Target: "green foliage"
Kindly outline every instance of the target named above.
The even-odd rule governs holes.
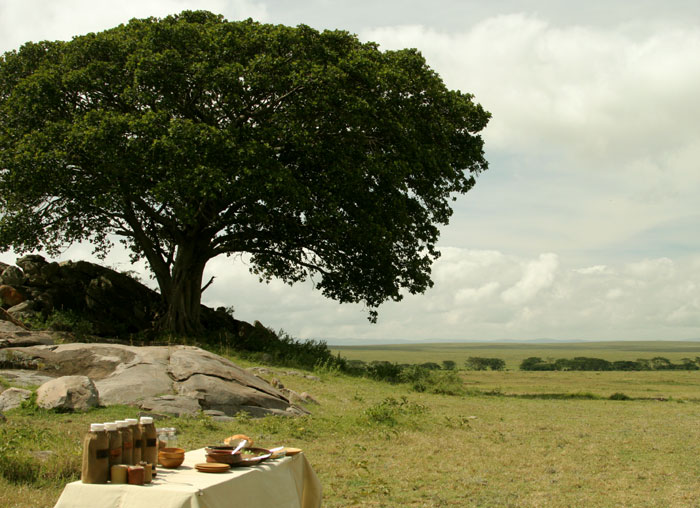
[[[267,328],[262,327],[257,330],[260,334],[251,336],[243,343],[236,341],[235,336],[227,335],[223,340],[216,342],[214,338],[207,344],[207,348],[219,354],[227,355],[233,351],[239,356],[248,360],[269,365],[274,365],[328,372],[346,371],[346,360],[339,355],[334,355],[328,347],[326,342],[321,340],[298,340],[283,330],[275,332]]]
[[[60,247],[79,241],[90,241],[98,254],[107,254],[115,234],[131,249],[134,259],[146,258],[167,304],[162,326],[181,335],[198,330],[203,269],[209,259],[219,255],[246,255],[252,269],[263,281],[277,277],[291,284],[314,276],[314,286],[330,299],[367,304],[371,320],[382,302],[402,299],[402,290],[419,294],[431,286],[430,267],[436,257],[439,226],[449,223],[453,195],[471,190],[478,174],[487,168],[480,133],[491,116],[467,94],[448,89],[416,49],[385,51],[344,31],[319,32],[307,26],[290,27],[245,21],[231,22],[207,11],[188,11],[164,18],[136,19],[112,29],[55,42],[29,43],[0,57],[0,250],[59,252]]]
[[[388,397],[381,401],[365,409],[363,413],[369,423],[390,426],[397,426],[403,417],[409,417],[425,414],[428,410],[426,406],[410,401],[404,395],[398,399],[392,397]]]
[[[426,390],[430,393],[448,395],[462,395],[465,393],[464,384],[458,373],[455,371],[441,371],[437,372],[431,372],[427,382],[427,386]]]
[[[623,393],[619,392],[614,392],[616,393],[611,394],[609,398],[611,400],[630,400],[629,396]]]
[[[542,360],[538,357],[528,357],[520,363],[520,370],[545,371],[611,371],[615,370],[624,371],[667,370],[700,370],[697,359],[684,358],[680,364],[675,364],[663,357],[655,357],[650,360],[642,359],[635,361],[629,361],[623,360],[611,362],[603,359],[586,357],[576,357],[572,359]]]
[[[372,361],[366,367],[366,376],[375,380],[396,383],[402,381],[402,377],[403,367],[397,364],[386,361]]]
[[[455,362],[451,360],[443,360],[442,363],[442,368],[446,370],[454,370],[456,367],[456,362]]]
[[[94,325],[88,317],[71,310],[53,310],[48,316],[44,317],[38,316],[30,320],[29,324],[34,328],[69,332],[73,333],[76,338],[81,341],[89,340],[95,331]]]
[[[496,358],[470,357],[465,361],[465,367],[469,370],[486,370],[488,369],[497,371],[501,371],[505,369],[505,363],[502,359]]]

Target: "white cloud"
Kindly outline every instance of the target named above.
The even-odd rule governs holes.
[[[361,32],[363,38],[379,42],[383,48],[417,47],[450,87],[474,93],[477,101],[494,114],[484,133],[487,157],[492,161],[491,169],[480,178],[475,189],[465,198],[474,202],[469,211],[489,209],[491,203],[508,203],[493,215],[479,218],[490,225],[471,237],[479,246],[520,251],[606,248],[619,247],[621,241],[661,224],[682,221],[696,212],[700,185],[700,173],[697,169],[700,103],[695,99],[700,85],[700,29],[696,26],[657,24],[651,18],[644,29],[631,30],[628,26],[554,25],[541,16],[512,13],[487,18],[459,32],[418,25],[381,27]],[[511,229],[520,222],[522,234]]]
[[[522,304],[531,300],[542,290],[551,286],[554,280],[555,274],[559,264],[557,255],[552,253],[547,253],[539,256],[538,260],[529,262],[525,267],[522,278],[513,286],[501,293],[501,296],[504,302],[512,304]]]
[[[627,272],[638,278],[650,279],[661,278],[665,278],[667,279],[673,277],[675,273],[674,261],[664,257],[665,258],[653,259],[648,259],[628,264],[627,268]]]
[[[494,295],[500,287],[500,283],[496,281],[493,281],[486,283],[477,288],[473,288],[469,287],[460,289],[455,293],[455,303],[460,304],[469,303],[471,304],[483,301]]]
[[[572,270],[576,273],[584,275],[590,275],[603,274],[610,273],[610,269],[605,265],[596,265],[594,266],[586,267]]]

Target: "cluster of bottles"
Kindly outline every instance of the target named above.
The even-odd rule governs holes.
[[[103,423],[94,423],[90,425],[90,430],[84,437],[83,448],[82,474],[81,479],[83,483],[127,483],[146,484],[155,472],[158,452],[157,439],[157,432],[151,417],[141,417],[140,421],[136,419],[129,419]]]
[[[164,427],[162,428],[157,428],[156,430],[158,437],[158,441],[159,449],[166,448],[178,448],[178,440],[176,430],[174,427]]]

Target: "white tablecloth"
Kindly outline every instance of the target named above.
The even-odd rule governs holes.
[[[54,508],[231,508],[235,507],[276,508],[317,508],[321,506],[321,487],[318,479],[303,453],[264,462],[255,466],[234,468],[224,473],[201,473],[194,468],[194,464],[206,462],[204,448],[185,453],[185,462],[177,469],[167,469],[159,467],[153,483],[142,486],[123,484],[84,484],[79,481],[67,485]]]

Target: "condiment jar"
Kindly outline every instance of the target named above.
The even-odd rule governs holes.
[[[155,466],[157,463],[157,457],[158,453],[157,448],[157,435],[155,426],[153,423],[153,418],[143,416],[140,420],[142,428],[142,460],[152,465],[155,474]]]
[[[129,466],[122,464],[118,464],[111,466],[110,470],[111,484],[123,484],[127,483],[128,468]]]
[[[109,437],[109,464],[110,468],[114,465],[122,463],[122,436],[118,429],[117,422],[109,422],[104,424],[106,430]]]
[[[142,431],[137,419],[125,419],[132,431],[133,441],[133,453],[132,462],[137,465],[141,462],[142,458],[142,446],[141,442],[142,436]]]
[[[146,463],[145,461],[141,461],[139,465],[141,465],[144,469],[144,483],[147,484],[152,482],[152,464]]]
[[[82,483],[107,483],[109,479],[109,437],[103,424],[94,423],[90,425],[90,431],[86,435],[83,441],[83,449],[81,479]]]
[[[133,464],[133,436],[131,428],[126,420],[118,420],[117,422],[119,430],[122,436],[122,463],[128,465]]]
[[[128,467],[128,483],[134,485],[143,485],[145,481],[145,471],[143,466],[137,465]]]

